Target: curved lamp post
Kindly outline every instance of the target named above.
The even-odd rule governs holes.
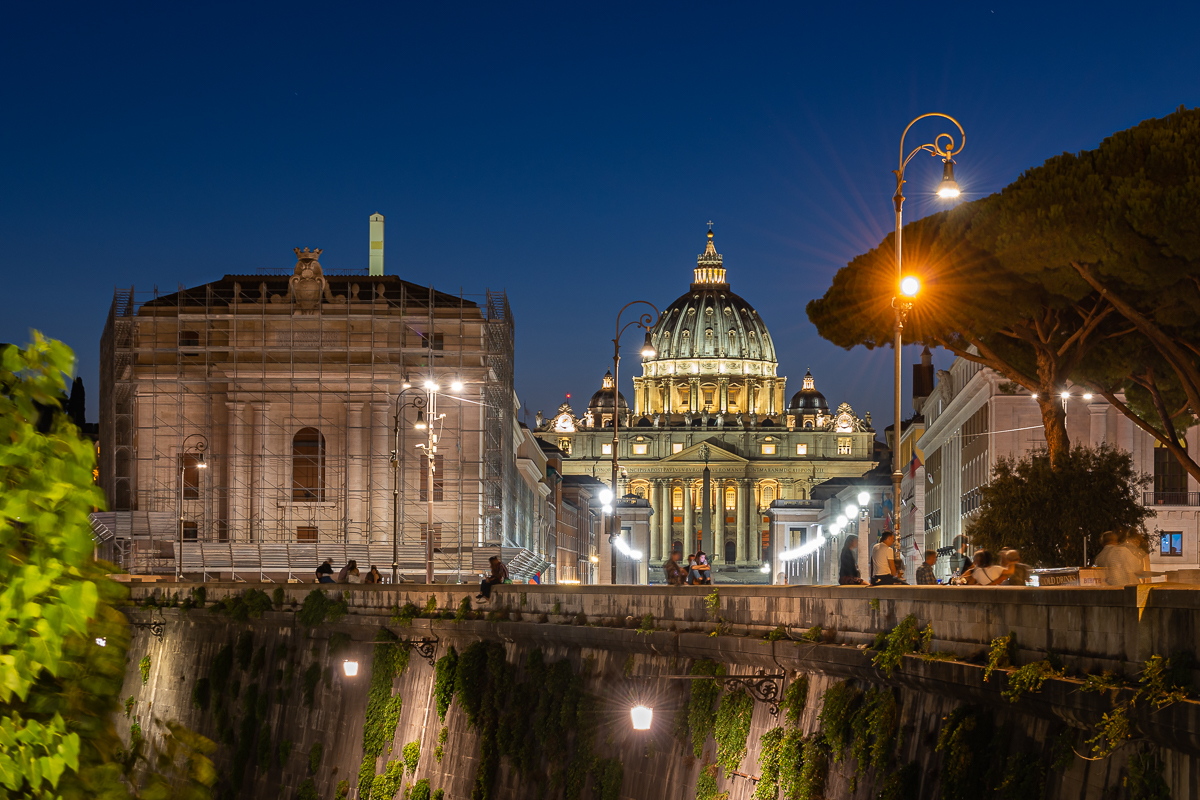
[[[185,488],[184,483],[187,466],[187,456],[193,453],[196,457],[195,469],[207,469],[207,465],[204,454],[210,445],[205,435],[198,433],[187,435],[183,441],[180,452],[179,477],[178,551],[176,562],[176,582],[180,581],[182,577],[182,564],[184,533],[184,500]],[[196,441],[189,445],[192,440]]]
[[[906,127],[900,141],[898,169],[893,170],[896,177],[896,188],[893,198],[895,211],[896,285],[892,303],[895,313],[894,369],[895,373],[894,411],[895,429],[893,448],[893,491],[892,528],[899,539],[902,472],[898,459],[901,430],[902,404],[901,398],[902,378],[902,333],[907,315],[920,288],[920,281],[914,276],[905,276],[902,263],[902,221],[904,172],[909,162],[921,151],[943,159],[943,177],[936,191],[937,196],[947,201],[961,195],[953,173],[953,156],[961,152],[965,144],[965,132],[957,120],[943,113],[928,113],[917,117]],[[959,132],[957,147],[953,135],[940,132],[931,143],[921,144],[905,154],[905,137],[915,123],[929,117],[938,117],[952,122]]]
[[[619,404],[619,385],[620,337],[630,326],[637,326],[646,331],[641,353],[644,358],[652,358],[657,354],[651,340],[650,331],[661,317],[659,310],[650,301],[636,300],[625,305],[618,313],[616,325],[616,333],[614,338],[613,397],[614,406],[613,421],[611,490],[614,496],[612,505],[604,508],[610,520],[609,541],[611,545],[619,533],[611,523],[617,498],[617,491],[619,472],[618,447],[618,437],[620,413]],[[642,303],[654,310],[654,316],[647,312],[622,326],[621,317],[628,308]]]

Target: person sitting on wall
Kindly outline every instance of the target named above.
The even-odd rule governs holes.
[[[857,559],[858,536],[850,533],[847,537],[839,559],[839,585],[867,585],[861,577]]]
[[[904,581],[899,578],[895,561],[894,545],[895,537],[893,531],[885,530],[880,533],[880,540],[873,548],[871,554],[872,579],[870,585],[904,585]]]
[[[937,554],[935,550],[926,550],[924,554],[925,558],[924,563],[916,570],[916,583],[919,585],[937,585],[938,581],[933,571],[933,567],[936,562]]]
[[[338,572],[335,582],[341,584],[350,582],[349,578],[352,571],[356,575],[358,574],[356,560],[352,559]]]
[[[327,559],[315,569],[316,582],[321,583],[334,583],[333,574],[333,570],[331,564],[331,559]]]
[[[491,575],[482,579],[480,587],[480,593],[476,595],[476,599],[481,600],[486,600],[490,599],[491,591],[493,586],[509,582],[509,574],[507,569],[498,556],[493,556],[489,558],[489,564],[491,568]]]
[[[697,574],[694,583],[700,585],[712,585],[711,572],[711,566],[708,564],[706,552],[701,551],[697,553],[696,562],[693,568]]]
[[[684,585],[687,573],[678,563],[682,553],[677,552],[673,552],[668,560],[663,564],[664,578],[668,586],[680,586]]]

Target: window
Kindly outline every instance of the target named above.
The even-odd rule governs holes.
[[[178,337],[178,343],[181,351],[187,348],[198,348],[200,343],[200,337],[199,332],[188,330],[180,330]],[[195,351],[183,352],[182,355],[187,356],[195,356],[200,354]]]
[[[422,340],[422,345],[433,350],[444,350],[444,337],[443,333],[437,332],[430,334],[421,334]]]
[[[182,527],[182,537],[184,541],[196,541],[198,538],[198,523],[194,521],[184,521]]]
[[[673,509],[678,510],[683,508],[683,493],[681,488],[675,487],[672,492],[672,501]]]
[[[434,468],[433,499],[435,502],[444,500],[444,485],[443,456],[439,454],[434,456]],[[429,478],[428,461],[423,458],[419,493],[419,500],[428,501],[428,484]]]
[[[730,487],[725,490],[725,507],[728,511],[736,508],[737,498],[737,489]]]
[[[761,445],[761,453],[764,455],[774,455],[776,451],[776,445],[773,443],[765,443]]]
[[[306,427],[294,434],[292,447],[293,487],[292,500],[298,502],[320,502],[324,500],[325,478],[325,445],[323,436],[316,428]]]
[[[705,390],[703,394],[705,406],[711,408],[714,397],[714,392],[711,390]]]
[[[801,443],[796,445],[796,451],[797,455],[807,455],[808,448],[806,443]]]
[[[1161,531],[1160,548],[1160,556],[1167,557],[1183,557],[1182,536],[1182,532],[1174,531]]]
[[[1156,441],[1154,451],[1154,487],[1156,504],[1177,505],[1184,505],[1188,503],[1187,490],[1187,474],[1177,459],[1160,443]]]
[[[318,541],[318,528],[306,526],[297,527],[296,534],[297,541],[306,542],[314,542]]]
[[[604,443],[601,445],[602,455],[612,455],[612,447],[611,443]]]
[[[442,523],[433,523],[433,544],[435,549],[440,549],[442,542],[442,537],[441,535]],[[426,544],[428,533],[428,523],[420,523],[420,529],[421,543]]]
[[[840,455],[850,455],[852,452],[852,441],[851,437],[838,437],[837,444],[837,453]]]
[[[183,484],[183,499],[200,499],[200,461],[198,455],[183,455],[182,460]]]
[[[647,455],[647,444],[636,444],[636,442],[633,446],[633,453],[636,455]]]
[[[681,453],[685,446],[681,443],[672,443],[672,454]]]
[[[771,486],[764,486],[761,491],[762,497],[762,506],[769,506],[775,499],[775,489]]]
[[[572,439],[563,437],[559,439],[558,444],[559,449],[563,451],[566,455],[571,456]]]

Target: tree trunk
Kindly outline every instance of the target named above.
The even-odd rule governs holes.
[[[1070,450],[1070,443],[1066,428],[1065,412],[1060,399],[1052,387],[1044,387],[1038,394],[1037,401],[1041,414],[1052,471],[1059,472],[1065,463]]]

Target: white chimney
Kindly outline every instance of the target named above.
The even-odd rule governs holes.
[[[384,216],[377,213],[370,216],[369,276],[382,276],[384,272]]]

